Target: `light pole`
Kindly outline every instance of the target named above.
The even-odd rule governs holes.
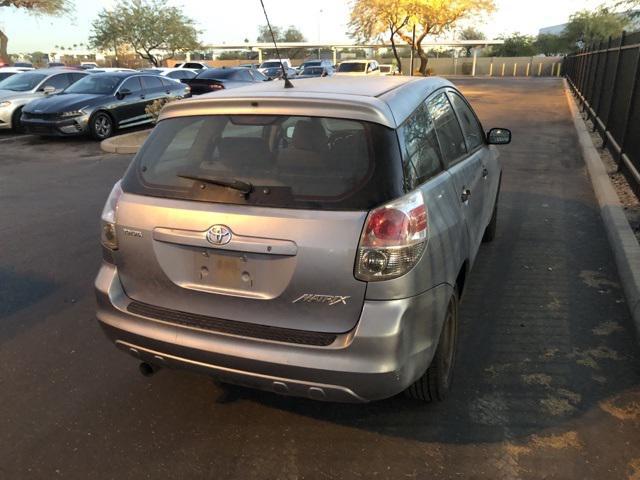
[[[321,20],[323,12],[323,8],[319,10],[318,21],[318,31],[317,29],[318,36],[318,44],[320,44],[321,28]],[[321,49],[319,45],[318,47],[318,58],[320,61],[321,57]]]

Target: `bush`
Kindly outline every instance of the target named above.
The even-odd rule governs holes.
[[[151,104],[147,105],[145,109],[145,113],[151,117],[153,124],[157,123],[160,114],[163,107],[167,104],[176,100],[178,100],[182,97],[177,97],[179,98],[171,99],[165,98],[154,100]]]

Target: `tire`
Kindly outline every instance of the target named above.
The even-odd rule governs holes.
[[[405,391],[405,395],[413,399],[425,402],[443,401],[451,387],[456,355],[458,331],[458,294],[455,290],[449,301],[445,318],[435,354],[430,365],[424,374],[409,387]]]
[[[24,127],[22,124],[21,120],[20,120],[22,112],[22,107],[17,109],[16,109],[12,115],[11,121],[12,131],[15,133],[24,133],[25,131]]]
[[[114,123],[110,115],[105,112],[98,112],[92,116],[89,123],[89,127],[91,136],[96,140],[103,140],[110,137],[113,133],[114,129]]]
[[[482,240],[483,243],[488,243],[494,240],[496,235],[497,227],[497,215],[498,211],[497,198],[494,206],[493,213],[491,219],[484,232]]]

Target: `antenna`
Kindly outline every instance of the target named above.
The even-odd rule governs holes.
[[[284,88],[293,88],[294,86],[290,81],[287,76],[286,70],[282,61],[280,53],[277,44],[273,31],[271,27],[263,0],[260,1],[265,17],[275,48],[278,59],[280,63],[283,75],[284,83]]]

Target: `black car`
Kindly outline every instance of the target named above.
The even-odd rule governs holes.
[[[267,77],[257,70],[241,67],[235,68],[213,68],[201,71],[197,76],[191,79],[184,79],[180,81],[190,86],[192,95],[198,95],[217,91],[223,89],[235,88],[245,86],[254,83],[268,80]]]
[[[335,74],[333,67],[311,66],[305,68],[296,78],[305,78],[322,77],[331,76]]]
[[[145,111],[147,105],[158,99],[175,99],[188,95],[189,89],[184,84],[157,76],[126,72],[119,73],[103,73],[88,75],[59,94],[31,102],[24,107],[21,120],[27,132],[40,135],[65,136],[87,134],[100,141],[112,135],[116,129],[137,126],[151,122],[152,118]]]

